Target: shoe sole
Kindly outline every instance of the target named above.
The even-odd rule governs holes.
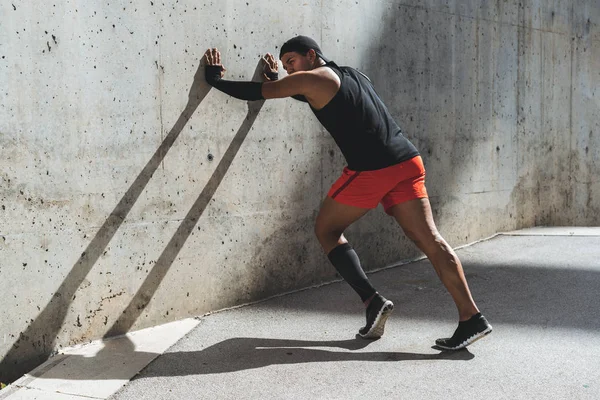
[[[392,301],[387,300],[382,307],[377,316],[370,330],[365,334],[361,334],[359,331],[359,335],[363,338],[368,339],[375,339],[379,338],[384,335],[385,324],[387,320],[391,314],[394,308]]]
[[[451,350],[453,351],[462,349],[472,344],[478,340],[488,335],[488,334],[492,332],[492,326],[490,325],[485,330],[474,335],[469,338],[456,347],[451,347],[440,345],[436,343],[436,346],[442,349],[447,350]]]

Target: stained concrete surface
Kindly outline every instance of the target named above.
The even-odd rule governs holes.
[[[314,36],[330,59],[365,71],[405,133],[421,150],[428,173],[428,188],[438,228],[452,245],[461,245],[498,232],[537,225],[600,224],[599,139],[600,3],[596,0],[507,0],[490,2],[454,0],[264,2],[130,1],[47,3],[16,1],[0,3],[0,277],[2,284],[0,319],[0,381],[9,382],[66,346],[197,315],[333,279],[335,275],[313,235],[313,223],[322,197],[343,168],[342,156],[306,106],[290,99],[265,102],[262,109],[210,89],[203,80],[200,58],[207,47],[220,47],[229,79],[251,80],[261,54],[277,51],[283,41],[299,33]],[[373,212],[350,229],[347,235],[358,250],[366,269],[372,270],[419,254],[393,221],[381,212]]]
[[[435,338],[450,334],[455,326],[456,313],[453,303],[426,260],[372,274],[371,279],[379,290],[395,302],[396,308],[382,339],[372,342],[356,339],[353,334],[363,321],[361,307],[355,296],[344,283],[337,283],[270,300],[262,303],[205,317],[191,333],[157,359],[111,399],[308,399],[353,399],[376,398],[405,399],[600,399],[600,310],[596,296],[600,287],[600,237],[596,228],[596,236],[501,236],[458,250],[474,297],[494,328],[493,333],[463,351],[448,353],[432,349]]]

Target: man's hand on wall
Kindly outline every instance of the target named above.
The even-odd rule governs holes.
[[[220,78],[223,78],[224,75],[226,70],[222,64],[221,63],[221,55],[220,50],[219,52],[217,48],[211,48],[206,51],[204,56],[206,57],[207,65],[209,66],[213,66],[220,67]]]
[[[278,65],[277,61],[273,55],[268,53],[261,59],[265,62],[264,69],[264,74],[263,74],[266,79],[270,81],[274,81],[278,80]]]

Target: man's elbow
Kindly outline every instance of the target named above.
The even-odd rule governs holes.
[[[287,97],[287,96],[283,94],[281,90],[278,88],[276,83],[274,82],[264,82],[261,89],[262,96],[266,99],[271,99],[282,98]]]
[[[304,95],[302,88],[305,86],[298,79],[298,77],[292,80],[287,77],[278,81],[268,82],[264,82],[262,86],[262,94],[265,99],[269,99],[282,98],[290,97],[296,95]]]

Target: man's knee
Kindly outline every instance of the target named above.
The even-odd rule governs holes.
[[[422,232],[414,231],[409,229],[405,229],[404,231],[407,237],[417,245],[421,250],[425,252],[438,250],[442,250],[446,251],[448,246],[442,236],[437,231],[420,231]]]
[[[318,222],[314,225],[314,233],[318,240],[322,243],[338,239],[342,234],[339,230]]]
[[[323,237],[325,236],[326,232],[322,224],[317,221],[317,222],[314,227],[314,233],[318,240],[321,242]]]
[[[318,222],[314,225],[314,233],[318,240],[319,238],[319,241],[322,234],[322,228]]]

